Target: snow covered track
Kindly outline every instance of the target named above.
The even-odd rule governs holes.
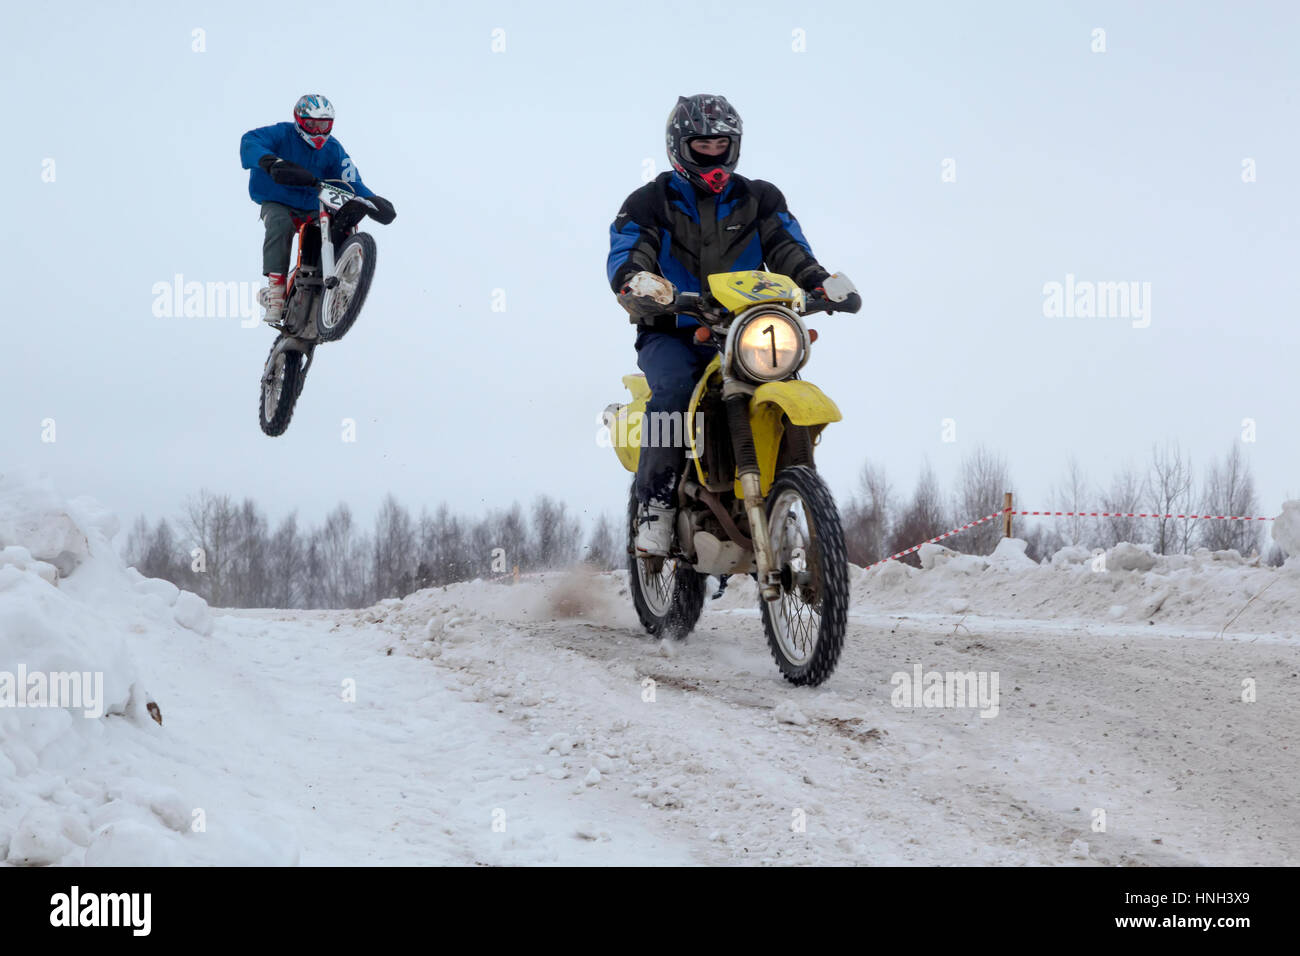
[[[1300,860],[1300,822],[1293,810],[1300,663],[1292,624],[1300,615],[1300,572],[1250,566],[1231,552],[1160,559],[1125,545],[1112,550],[1100,572],[1092,555],[1061,552],[1050,566],[1029,563],[1017,541],[982,559],[927,545],[921,571],[894,562],[854,577],[848,639],[837,673],[820,689],[793,688],[780,677],[763,640],[753,581],[738,577],[685,643],[656,643],[640,630],[621,574],[560,573],[429,590],[359,611],[213,611],[192,595],[131,575],[105,547],[112,524],[87,502],[66,506],[0,486],[0,668],[103,670],[106,714],[90,720],[67,709],[0,709],[0,859],[10,864],[630,864],[841,863],[1134,865],[1293,864]],[[931,677],[970,691],[956,700],[931,697]],[[161,704],[164,724],[148,719],[147,700]]]
[[[537,744],[536,768],[577,781],[594,765],[603,776],[593,787],[573,786],[570,800],[662,832],[654,845],[684,847],[700,862],[1081,863],[1084,840],[1090,860],[1107,864],[1281,863],[1296,860],[1299,831],[1286,806],[1295,771],[1294,726],[1280,690],[1294,686],[1295,656],[1289,647],[1164,636],[1109,636],[1106,626],[1051,631],[1002,620],[953,630],[956,617],[917,622],[877,614],[855,616],[845,657],[833,681],[814,692],[786,686],[770,663],[744,586],[707,611],[695,636],[672,654],[639,634],[630,610],[619,606],[616,579],[604,577],[577,587],[562,578],[508,586],[480,584],[424,593],[353,624],[387,632],[397,652],[426,656],[466,695],[507,719]],[[999,671],[1003,687],[999,715],[892,707],[890,677],[918,661],[928,670]],[[1252,704],[1239,700],[1243,674],[1276,691]],[[548,597],[556,593],[585,619],[549,620]],[[525,777],[513,799],[522,807],[548,776]],[[1095,809],[1106,810],[1106,833],[1091,832]],[[587,607],[573,608],[571,594],[587,594]],[[653,702],[645,701],[645,678],[655,681]],[[628,859],[654,860],[630,846]],[[802,811],[807,832],[793,828]]]

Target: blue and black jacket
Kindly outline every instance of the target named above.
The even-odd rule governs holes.
[[[610,228],[610,250],[607,262],[607,277],[616,294],[630,276],[644,270],[664,276],[682,292],[703,292],[710,274],[763,268],[789,277],[808,291],[820,285],[829,274],[817,261],[796,219],[790,214],[780,190],[770,183],[734,175],[721,195],[702,195],[678,173],[667,171],[629,195]],[[649,324],[654,329],[691,327],[699,323],[692,316],[664,316]]]
[[[339,179],[348,183],[358,195],[369,198],[375,194],[362,182],[356,168],[339,141],[331,136],[320,149],[315,149],[300,136],[293,122],[283,122],[247,131],[243,136],[240,145],[241,165],[250,170],[249,194],[254,203],[274,202],[299,210],[317,210],[317,190],[312,187],[287,186],[275,183],[266,171],[258,167],[258,159],[270,154],[308,169],[319,179]]]

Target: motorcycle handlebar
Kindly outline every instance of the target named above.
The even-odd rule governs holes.
[[[805,300],[803,314],[824,313],[857,313],[863,304],[860,295],[856,291],[851,293],[842,302],[837,302],[823,298]],[[686,292],[678,295],[668,311],[676,314],[685,313],[698,315],[706,304],[705,297],[699,293]]]
[[[804,314],[820,312],[829,313],[856,313],[860,310],[862,303],[859,293],[853,291],[841,303],[822,298],[808,301],[805,305]]]

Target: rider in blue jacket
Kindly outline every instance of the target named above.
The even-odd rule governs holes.
[[[606,278],[637,327],[637,360],[653,393],[645,410],[647,415],[684,413],[699,377],[718,349],[694,340],[697,319],[668,310],[679,292],[702,292],[711,274],[764,268],[789,277],[814,296],[823,296],[830,274],[818,261],[779,189],[771,183],[736,175],[742,135],[741,118],[724,96],[702,94],[678,99],[666,126],[666,146],[672,168],[629,195],[611,226]],[[635,487],[640,504],[635,547],[641,555],[665,555],[671,544],[678,484],[684,466],[685,448],[647,443],[652,430],[644,429]],[[846,279],[836,276],[839,285],[851,289]]]
[[[372,216],[382,223],[391,222],[395,215],[391,202],[378,196],[363,183],[356,168],[340,142],[331,136],[335,113],[332,105],[323,95],[302,95],[293,109],[293,120],[251,130],[241,138],[240,153],[242,167],[250,170],[249,197],[260,205],[265,232],[263,251],[263,272],[269,284],[258,296],[266,311],[264,321],[275,326],[281,319],[292,239],[298,226],[318,215],[315,181],[330,179],[345,181],[359,196],[368,198],[380,211]]]

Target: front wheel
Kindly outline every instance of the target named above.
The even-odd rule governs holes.
[[[629,501],[627,546],[629,558],[629,586],[638,618],[647,632],[653,636],[683,639],[693,630],[702,612],[705,595],[706,575],[697,573],[684,559],[672,557],[662,558],[637,557],[635,546],[638,513],[640,508],[634,482]]]
[[[263,374],[259,404],[259,422],[262,430],[267,436],[275,437],[284,433],[289,424],[297,398],[301,391],[305,376],[303,352],[295,350],[275,350],[281,340],[277,339],[272,351],[273,358]]]
[[[770,650],[785,678],[795,685],[819,685],[833,673],[843,646],[847,623],[848,593],[848,564],[840,518],[832,496],[817,472],[806,466],[792,466],[779,471],[767,499],[768,531],[776,568],[781,576],[781,597],[774,602],[761,601],[761,613]]]
[[[341,339],[351,327],[360,313],[373,278],[377,254],[377,246],[372,236],[362,231],[347,238],[336,252],[334,277],[337,281],[333,288],[326,288],[322,298],[317,325],[319,340],[324,343]]]

